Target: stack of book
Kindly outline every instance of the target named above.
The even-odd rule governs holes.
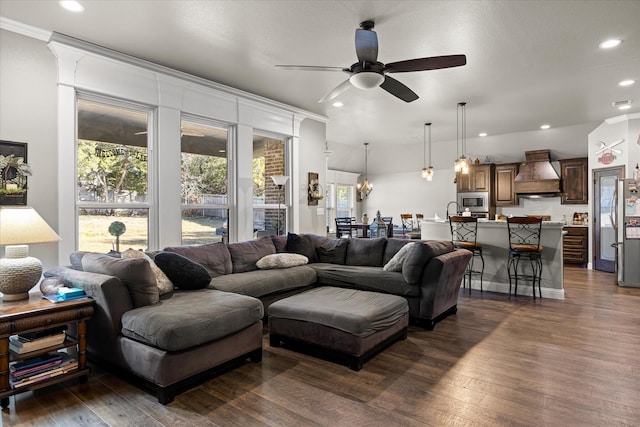
[[[73,300],[74,299],[83,298],[88,297],[82,288],[76,288],[62,287],[58,289],[56,294],[43,294],[43,298],[55,303]]]
[[[10,350],[18,354],[23,354],[62,344],[66,337],[66,326],[62,326],[41,331],[16,335],[10,337]]]
[[[68,373],[78,368],[78,362],[72,357],[66,353],[62,352],[53,352],[41,356],[22,361],[10,363],[9,369],[10,371],[10,384],[13,389],[23,387],[61,375]]]

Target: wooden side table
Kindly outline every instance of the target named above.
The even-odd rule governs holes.
[[[78,377],[82,380],[86,380],[89,370],[86,365],[86,323],[93,313],[94,300],[90,298],[84,298],[57,303],[52,303],[38,295],[31,295],[29,300],[0,303],[0,405],[5,409],[9,404],[9,397],[20,392],[37,389],[61,382],[68,379]],[[77,351],[78,369],[71,372],[16,389],[11,389],[9,381],[9,362],[15,360],[24,360],[64,348],[73,348]],[[18,354],[9,350],[9,337],[16,334],[39,331],[55,327],[73,323],[77,325],[76,329],[77,333],[75,337],[68,336],[62,344],[27,353]]]

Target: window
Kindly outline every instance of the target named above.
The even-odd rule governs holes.
[[[286,140],[266,136],[254,135],[253,142],[253,198],[254,202],[253,217],[254,237],[260,237],[267,235],[279,235],[287,232],[287,207],[286,186],[291,184],[289,180],[281,190],[276,186],[270,176],[279,176],[286,175],[285,167],[286,161]]]
[[[182,245],[193,245],[228,240],[229,196],[228,192],[229,186],[228,137],[229,133],[227,128],[194,118],[183,117],[181,124],[181,189],[182,211]]]
[[[148,232],[150,202],[149,195],[148,129],[151,115],[149,110],[142,107],[117,102],[109,103],[80,98],[77,101],[77,190],[76,205],[78,221],[78,249],[84,251],[105,252],[129,248],[144,249],[148,247]]]

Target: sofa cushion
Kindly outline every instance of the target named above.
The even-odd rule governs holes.
[[[417,243],[407,239],[393,238],[389,238],[385,247],[385,251],[384,252],[382,266],[388,263],[402,247],[410,243]]]
[[[303,255],[291,253],[278,253],[274,254],[268,255],[257,261],[256,266],[260,269],[277,269],[288,268],[306,264],[308,263],[308,258]]]
[[[273,270],[260,270],[239,274],[235,274],[213,278],[210,283],[209,287],[213,289],[247,295],[255,297],[260,297],[303,287],[310,285],[316,282],[316,271],[309,266],[305,265],[285,269]]]
[[[82,259],[86,254],[91,252],[83,251],[75,251],[70,254],[70,263],[72,268],[79,271],[83,271],[82,263]]]
[[[189,246],[178,246],[165,248],[165,251],[177,253],[203,266],[209,273],[211,277],[215,277],[232,273],[232,264],[230,252],[225,244],[221,242],[215,242],[217,243]]]
[[[122,335],[166,351],[180,351],[224,337],[246,328],[262,318],[264,314],[262,303],[257,299],[251,297],[208,289],[186,292],[176,291],[171,298],[153,306],[138,308],[124,313],[122,317]]]
[[[257,270],[256,262],[267,255],[276,253],[274,244],[268,235],[259,239],[242,242],[228,244],[227,247],[230,253],[232,262],[232,273],[240,273]]]
[[[375,266],[382,267],[383,254],[385,249],[387,238],[381,238],[365,239],[363,238],[355,238],[350,240],[349,244],[347,248],[347,252],[345,264],[348,265]]]
[[[198,263],[188,258],[177,253],[167,251],[157,254],[154,259],[159,268],[163,271],[176,287],[185,290],[191,290],[202,289],[208,286],[211,277],[207,269]]]
[[[318,262],[318,258],[316,252],[315,247],[312,240],[310,236],[302,234],[300,235],[292,233],[288,233],[287,237],[286,252],[295,253],[300,254],[305,256],[309,259],[309,263]]]
[[[407,283],[404,279],[402,273],[385,271],[380,267],[356,266],[330,264],[326,263],[309,264],[316,271],[317,277],[317,284],[322,285],[355,288],[386,293],[408,297],[415,297],[420,295],[420,288],[414,285]]]
[[[331,263],[343,265],[345,264],[346,254],[350,239],[342,239],[322,238],[320,239],[315,239],[314,243],[319,262],[324,263]]]
[[[276,249],[276,253],[286,252],[286,250],[287,236],[270,236],[271,239]]]
[[[158,285],[159,295],[161,296],[173,291],[173,284],[163,271],[157,266],[153,259],[143,252],[138,250],[132,249],[130,248],[121,253],[121,257],[124,259],[133,258],[142,258],[147,259],[156,279],[157,287]]]
[[[414,241],[403,246],[384,266],[382,270],[387,271],[401,272],[402,270],[404,260],[408,256],[409,252],[413,247],[416,243]]]
[[[103,274],[117,277],[127,288],[130,294],[134,307],[141,307],[156,304],[159,300],[159,293],[155,277],[147,259],[139,258],[127,259],[115,258],[108,255],[92,253],[88,253],[82,257],[82,266],[84,271],[89,272]]]

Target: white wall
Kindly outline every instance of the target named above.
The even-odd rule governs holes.
[[[300,131],[301,135],[305,135],[304,139],[300,141],[300,155],[298,159],[299,172],[298,178],[299,196],[296,202],[299,210],[299,225],[291,231],[317,234],[322,235],[326,234],[325,213],[326,199],[319,200],[317,206],[308,206],[307,198],[308,180],[308,173],[313,172],[318,173],[320,183],[322,187],[326,189],[326,158],[324,154],[324,149],[326,137],[326,128],[324,124],[314,121],[306,120],[301,123]]]
[[[27,159],[33,174],[28,180],[27,204],[34,208],[53,229],[58,231],[57,198],[57,161],[56,101],[56,71],[55,60],[44,42],[0,29],[0,140],[4,140],[28,143]],[[39,258],[46,268],[57,264],[58,254],[58,244],[39,244],[30,246],[30,255]],[[0,256],[3,251],[0,247]]]

